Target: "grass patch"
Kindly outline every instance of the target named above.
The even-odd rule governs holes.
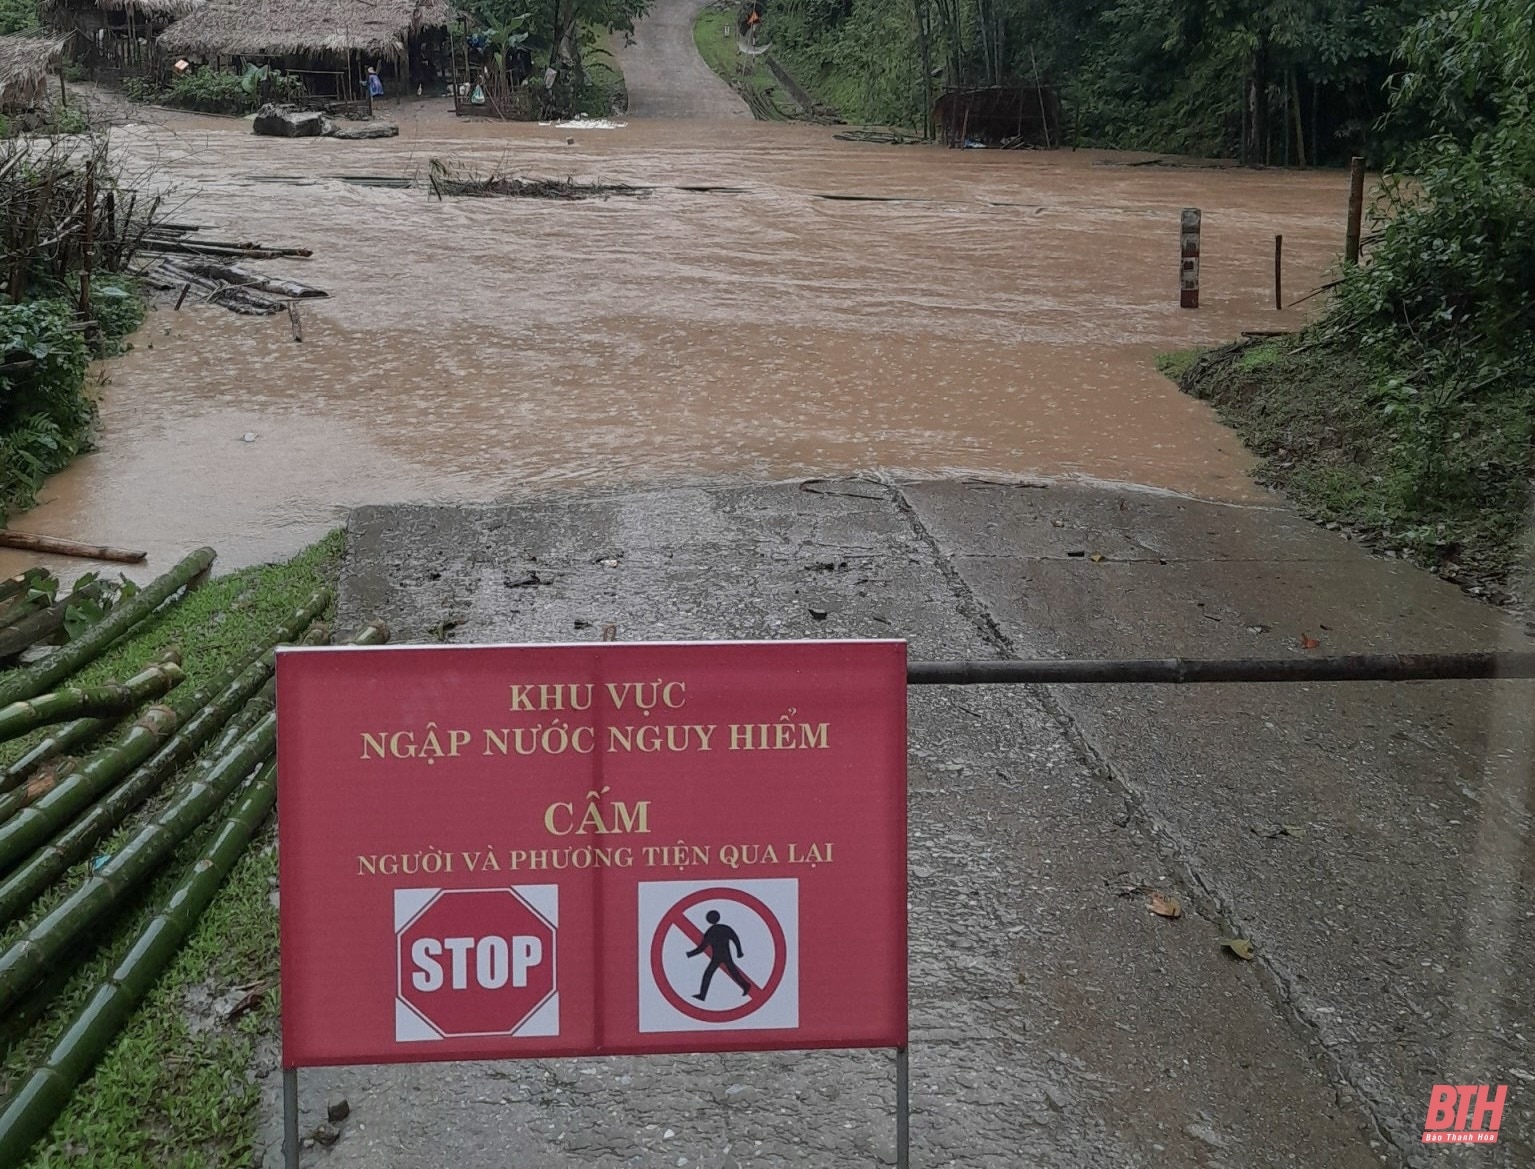
[[[1156,358],[1156,366],[1160,372],[1174,382],[1180,382],[1201,354],[1199,350],[1182,350],[1159,354]]]
[[[1198,355],[1167,354],[1158,364],[1191,395],[1209,401],[1259,458],[1258,481],[1287,492],[1308,518],[1349,528],[1371,546],[1397,551],[1447,578],[1501,601],[1524,589],[1517,577],[1527,538],[1528,489],[1520,473],[1528,421],[1511,416],[1506,403],[1469,401],[1408,386],[1390,377],[1358,349],[1309,332],[1299,336],[1230,345]]]
[[[740,93],[758,120],[788,121],[797,118],[801,112],[799,106],[786,94],[766,64],[764,56],[753,56],[739,52],[734,13],[708,7],[701,13],[693,25],[694,40],[700,55],[713,71]]]
[[[243,1169],[250,1165],[261,1088],[248,1075],[259,1042],[274,1030],[277,1013],[277,921],[268,896],[277,865],[270,824],[258,834],[187,943],[42,1143],[34,1148],[27,1169],[140,1169],[147,1165],[185,1169]],[[342,547],[339,531],[282,564],[247,569],[213,580],[155,618],[77,675],[86,684],[124,676],[171,645],[181,648],[188,686],[195,686],[260,649],[269,630],[320,587],[335,585]],[[0,1095],[8,1094],[40,1059],[206,843],[205,837],[223,821],[227,808],[214,817],[212,827],[187,841],[143,894],[101,932],[39,1009],[24,1009],[0,1028]],[[214,997],[260,981],[269,989],[252,1010],[233,1022],[208,1024],[193,1010],[191,995]],[[26,919],[7,927],[0,941],[7,945],[60,901],[87,873],[85,864],[72,870],[33,906]],[[154,800],[98,850],[110,855],[159,805]],[[26,747],[22,742],[0,745],[0,759],[12,759]]]

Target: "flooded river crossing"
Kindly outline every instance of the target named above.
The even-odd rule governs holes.
[[[903,476],[1076,477],[1130,483],[1218,500],[1256,500],[1240,442],[1154,370],[1154,354],[1298,324],[1303,311],[1273,309],[1273,236],[1284,234],[1288,300],[1323,281],[1341,243],[1347,176],[1128,165],[1138,159],[1085,152],[954,151],[839,142],[827,127],[637,120],[616,130],[457,122],[435,101],[383,111],[401,122],[401,137],[375,142],[258,139],[243,121],[165,114],[111,132],[127,171],[173,193],[174,220],[206,224],[212,237],[314,248],[314,258],[258,266],[329,290],[331,299],[304,304],[302,344],[284,317],[244,318],[204,303],[153,312],[127,357],[104,364],[99,449],[47,483],[38,509],[14,519],[14,527],[150,550],[149,574],[200,543],[218,547],[222,570],[289,554],[337,524],[346,508],[369,502],[476,501],[564,487],[882,472]],[[571,203],[505,199],[432,199],[423,181],[431,158],[526,175],[656,185],[651,197]],[[1204,309],[1177,308],[1178,210],[1204,209]],[[336,176],[415,176],[411,188],[360,187]],[[25,559],[0,552],[0,572]]]

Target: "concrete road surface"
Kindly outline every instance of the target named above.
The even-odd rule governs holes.
[[[709,68],[698,54],[691,28],[696,17],[707,5],[705,0],[656,0],[649,15],[637,24],[632,45],[623,45],[621,36],[614,37],[613,52],[624,75],[629,95],[629,114],[636,117],[683,118],[708,120],[751,119],[749,109],[732,88]]]
[[[1438,1166],[1463,1160],[1418,1142],[1434,1083],[1508,1083],[1501,1143],[1466,1152],[1484,1169],[1535,1165],[1535,916],[1530,841],[1530,683],[917,688],[910,690],[910,894],[914,1166],[1081,1169]],[[495,508],[364,508],[352,515],[338,624],[385,618],[401,642],[429,641],[447,625],[455,642],[595,640],[610,621],[622,640],[906,636],[913,660],[1079,655],[1220,657],[1499,647],[1513,623],[1413,567],[1377,559],[1281,509],[1222,506],[1142,493],[961,483],[895,486],[856,481],[558,497]],[[352,1112],[333,1148],[312,1148],[305,1165],[405,1169],[474,1164],[637,1167],[872,1166],[891,1161],[892,1070],[888,1052],[812,1052],[312,1070],[304,1074],[305,1132],[322,1120],[327,1091],[347,1094]],[[1174,923],[1147,912],[1146,886],[1179,897],[1187,913]],[[268,1075],[267,1165],[275,1165],[276,1075]],[[1256,942],[1256,961],[1237,961],[1218,942],[1235,934]]]

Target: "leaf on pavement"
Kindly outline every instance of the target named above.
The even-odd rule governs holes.
[[[1321,644],[1319,640],[1312,638],[1308,633],[1302,633],[1300,641],[1300,647],[1304,650],[1309,651],[1317,649]]]
[[[1156,890],[1149,891],[1147,907],[1150,912],[1164,918],[1177,919],[1181,917],[1183,913],[1179,899]]]
[[[1255,956],[1255,950],[1253,945],[1250,941],[1240,938],[1225,938],[1220,940],[1220,945],[1236,957],[1246,961],[1252,961]]]
[[[1104,554],[1094,552],[1089,559],[1094,563],[1100,563],[1104,562],[1106,558]]]

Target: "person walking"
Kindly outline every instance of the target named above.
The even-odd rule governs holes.
[[[706,999],[715,971],[723,968],[727,974],[741,989],[743,996],[750,996],[752,988],[751,983],[736,965],[731,953],[732,946],[736,957],[745,958],[738,934],[731,927],[722,923],[719,911],[711,910],[705,916],[710,926],[703,934],[697,947],[687,953],[690,958],[703,954],[707,951],[710,961],[703,975],[699,993],[691,996],[700,1001]]]
[[[373,112],[375,99],[383,95],[384,89],[375,67],[370,66],[367,70],[367,84],[369,115],[371,119]]]

